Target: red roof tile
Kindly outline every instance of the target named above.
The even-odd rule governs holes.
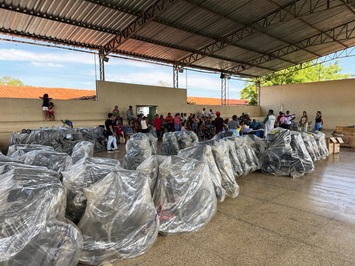
[[[96,95],[96,91],[92,90],[69,89],[63,88],[50,88],[40,87],[22,86],[18,86],[0,85],[0,98],[29,98],[36,99],[43,96],[46,92],[50,98],[57,99],[68,99],[79,98],[85,96],[91,96]]]

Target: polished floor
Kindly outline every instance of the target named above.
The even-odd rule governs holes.
[[[315,162],[315,172],[299,178],[277,177],[256,172],[240,178],[236,181],[240,186],[240,195],[234,199],[228,199],[224,202],[218,204],[218,212],[209,224],[200,231],[195,233],[164,236],[159,236],[155,246],[145,254],[136,258],[119,261],[109,265],[233,265],[355,265],[355,149],[347,148],[341,148],[340,154],[332,154],[326,160]],[[124,153],[124,145],[120,144],[120,153],[111,154],[99,153],[98,156],[110,157],[122,160]]]

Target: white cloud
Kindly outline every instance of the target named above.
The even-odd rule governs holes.
[[[60,68],[65,66],[61,64],[57,64],[48,62],[31,62],[31,65],[38,67],[47,67]]]

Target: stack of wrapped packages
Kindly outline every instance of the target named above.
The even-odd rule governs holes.
[[[260,165],[263,172],[279,176],[299,177],[314,170],[314,164],[305,146],[299,132],[292,132],[286,129],[279,128],[275,128],[272,132],[267,135],[268,146],[265,151],[260,154]]]

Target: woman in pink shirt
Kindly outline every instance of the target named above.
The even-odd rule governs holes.
[[[174,127],[175,131],[180,131],[181,129],[181,122],[180,115],[181,114],[177,113],[174,118]]]

